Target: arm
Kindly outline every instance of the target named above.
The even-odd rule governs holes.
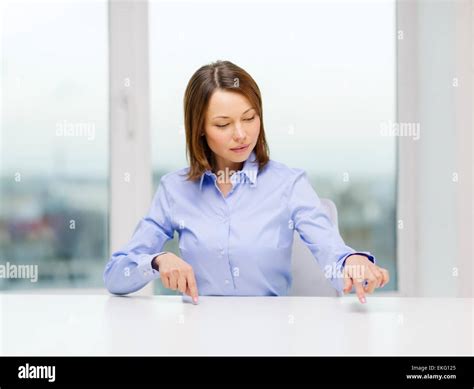
[[[116,294],[126,294],[134,292],[142,288],[149,282],[159,277],[159,271],[153,267],[152,262],[155,257],[163,253],[162,248],[167,241],[173,238],[174,230],[171,217],[171,206],[165,183],[161,180],[153,199],[152,204],[146,216],[141,219],[136,228],[130,241],[123,247],[119,250],[113,253],[105,268],[103,277],[105,285],[110,292]]]
[[[366,257],[370,262],[375,263],[375,259],[370,253],[364,252],[357,252],[352,248],[346,245],[343,240],[338,231],[337,226],[333,224],[327,212],[324,208],[320,199],[312,187],[305,171],[298,169],[294,170],[298,173],[292,179],[289,187],[288,200],[291,218],[293,222],[294,227],[298,232],[302,240],[310,250],[324,272],[326,277],[337,291],[341,294],[344,288],[343,269],[347,258],[351,255],[358,254]]]

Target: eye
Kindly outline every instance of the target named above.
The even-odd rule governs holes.
[[[216,127],[220,128],[224,128],[228,126],[228,122],[227,124],[220,125],[216,125]]]
[[[252,121],[255,117],[255,115],[250,118],[244,119],[246,121]]]

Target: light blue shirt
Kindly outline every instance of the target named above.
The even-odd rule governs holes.
[[[218,176],[208,169],[197,182],[186,181],[187,167],[167,174],[162,177],[147,215],[140,220],[129,243],[113,254],[105,268],[104,281],[108,290],[115,294],[126,294],[139,290],[152,280],[159,278],[159,272],[151,267],[152,258],[162,251],[164,244],[173,237],[175,230],[179,236],[180,257],[192,266],[196,279],[199,295],[232,295],[243,296],[288,295],[291,285],[291,259],[294,234],[295,229],[323,269],[335,269],[327,278],[340,293],[343,288],[343,279],[339,276],[348,255],[356,253],[352,248],[346,245],[312,187],[304,170],[293,168],[272,160],[259,171],[253,150],[242,169],[231,175],[232,189],[225,197],[217,185]],[[375,263],[374,257],[367,252],[356,252],[366,256]]]

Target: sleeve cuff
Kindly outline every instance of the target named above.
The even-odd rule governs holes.
[[[148,282],[152,280],[156,279],[160,277],[160,273],[152,267],[152,260],[158,255],[165,253],[166,252],[160,252],[152,254],[141,254],[135,261],[137,264],[137,271],[143,280]]]
[[[361,255],[366,257],[374,264],[376,264],[376,260],[375,257],[368,252],[353,252],[355,253],[350,253],[343,259],[341,267],[341,270],[344,269],[345,263],[348,257],[352,255]]]

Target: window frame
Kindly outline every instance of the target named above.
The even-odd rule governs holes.
[[[150,114],[148,44],[148,3],[144,1],[108,1],[109,27],[109,102],[110,144],[109,187],[110,193],[109,218],[110,255],[129,240],[138,222],[148,210],[152,197],[152,172],[151,155]],[[144,287],[136,294],[153,295],[153,282]]]

